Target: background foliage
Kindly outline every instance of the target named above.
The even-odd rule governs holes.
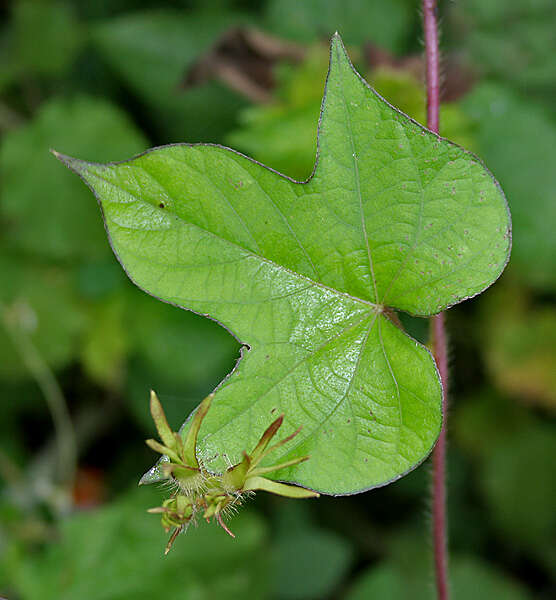
[[[20,0],[0,8],[0,380],[4,399],[0,431],[0,594],[12,599],[153,597],[163,589],[172,598],[254,597],[273,599],[433,597],[428,537],[428,465],[386,488],[358,496],[307,503],[257,496],[234,522],[236,542],[214,527],[203,526],[179,540],[172,555],[163,560],[164,537],[155,518],[143,512],[161,494],[155,489],[133,489],[154,458],[142,441],[153,434],[147,410],[148,389],[157,389],[174,426],[233,366],[240,350],[234,340],[214,323],[156,301],[131,286],[110,251],[97,209],[87,189],[47,152],[50,147],[91,160],[120,160],[155,145],[181,141],[210,141],[231,145],[295,178],[307,178],[314,162],[316,123],[326,69],[328,36],[338,28],[366,78],[393,104],[424,122],[419,12],[416,1],[331,0],[250,2],[117,0],[96,2]],[[556,173],[550,159],[556,140],[554,27],[556,10],[550,0],[528,3],[467,1],[441,4],[445,82],[441,132],[481,156],[505,189],[515,222],[512,263],[495,289],[448,312],[452,356],[449,499],[454,598],[550,598],[556,595],[555,436],[556,260]],[[39,384],[43,373],[54,375],[67,402],[78,437],[78,469],[70,481],[62,479],[55,446],[57,434]],[[426,341],[426,322],[404,318],[406,329]],[[264,33],[263,42],[238,31],[239,26]]]

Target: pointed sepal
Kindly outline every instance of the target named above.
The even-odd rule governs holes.
[[[320,496],[320,494],[314,491],[288,484],[278,482],[261,477],[256,476],[248,479],[244,488],[245,491],[265,491],[277,495],[286,497],[299,499],[304,498],[316,498]]]
[[[199,466],[196,454],[196,450],[198,434],[203,421],[210,407],[214,394],[209,394],[201,403],[196,410],[191,422],[190,426],[184,441],[183,448],[183,459],[186,464],[197,467]]]
[[[165,446],[174,450],[176,442],[174,436],[174,434],[168,423],[167,419],[161,404],[155,392],[151,389],[150,398],[150,411],[158,433],[160,438]]]

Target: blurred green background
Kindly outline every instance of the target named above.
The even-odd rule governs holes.
[[[259,494],[231,524],[236,541],[215,526],[203,525],[181,537],[168,557],[161,556],[166,540],[157,518],[144,511],[160,501],[162,490],[135,487],[140,476],[156,459],[143,440],[154,435],[146,404],[150,387],[157,391],[175,428],[233,366],[239,355],[238,344],[217,324],[156,301],[132,286],[111,253],[95,201],[83,184],[48,153],[49,148],[92,161],[121,160],[152,146],[175,142],[215,142],[231,146],[297,179],[308,178],[314,161],[317,120],[327,65],[327,39],[338,28],[359,70],[392,103],[424,123],[423,68],[419,4],[413,0],[173,0],[43,0],[21,0],[0,5],[0,373],[2,408],[0,429],[0,595],[13,600],[83,600],[259,598],[282,600],[337,598],[429,599],[434,597],[429,535],[429,463],[393,485],[358,496],[298,503]],[[494,289],[449,311],[451,362],[449,433],[449,497],[452,588],[456,599],[547,599],[556,597],[556,174],[553,156],[556,145],[556,4],[551,0],[464,0],[441,3],[443,94],[441,133],[480,155],[504,187],[513,214],[514,242],[511,264]],[[408,331],[426,342],[427,322],[401,316]]]

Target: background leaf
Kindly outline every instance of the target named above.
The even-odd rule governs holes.
[[[75,516],[64,523],[60,543],[49,548],[45,556],[38,555],[18,572],[16,577],[25,598],[47,600],[75,600],[86,597],[92,600],[126,600],[132,597],[145,600],[165,594],[171,597],[183,596],[209,600],[216,597],[243,598],[264,598],[266,564],[264,553],[265,528],[259,517],[248,514],[241,515],[234,524],[238,539],[233,541],[219,529],[205,525],[188,533],[188,544],[179,544],[168,557],[163,556],[159,521],[144,512],[145,502],[155,505],[161,501],[158,493],[145,494],[142,490],[128,494],[108,508],[99,511]],[[91,586],[89,577],[92,570],[95,574],[95,585]]]
[[[349,568],[352,557],[352,552],[348,543],[338,535],[330,532],[305,527],[299,530],[284,532],[282,538],[276,539],[273,549],[273,560],[271,564],[272,571],[275,575],[274,582],[274,589],[276,597],[285,600],[317,599],[331,595]]]
[[[55,100],[43,106],[35,119],[27,125],[5,136],[0,147],[0,178],[2,182],[0,202],[0,215],[9,225],[5,242],[14,248],[33,254],[56,259],[67,259],[86,256],[92,258],[106,257],[108,252],[103,229],[98,223],[97,210],[88,200],[86,191],[68,174],[57,171],[48,150],[53,146],[64,148],[66,152],[83,154],[94,160],[116,159],[137,153],[146,147],[146,138],[134,126],[126,115],[108,102],[87,97],[79,97],[69,100]],[[105,142],[108,136],[113,140],[108,146]],[[31,167],[33,176],[27,176]],[[66,234],[59,235],[62,228]]]
[[[551,224],[556,221],[556,203],[553,198],[556,187],[556,172],[547,164],[547,159],[556,143],[556,127],[545,110],[528,100],[522,99],[509,89],[485,84],[476,88],[465,100],[463,107],[476,123],[476,136],[479,152],[499,179],[507,195],[512,212],[513,228],[516,249],[513,253],[512,268],[517,270],[522,280],[539,289],[556,289],[556,243]]]
[[[44,0],[39,2],[31,0],[20,0],[13,4],[13,31],[15,62],[18,69],[44,75],[61,75],[70,67],[86,39],[86,33],[76,17],[73,6],[65,2]]]
[[[531,596],[517,583],[499,573],[491,567],[474,559],[456,557],[451,562],[451,590],[454,598],[464,600],[471,597],[481,600],[488,600],[492,598],[502,598],[510,600],[525,600]],[[433,583],[421,574],[417,579],[409,577],[393,564],[386,563],[371,570],[362,576],[346,599],[351,600],[361,600],[371,597],[381,598],[386,597],[392,600],[400,600],[410,597],[416,600],[431,600],[436,597],[433,588]]]
[[[220,139],[221,132],[233,124],[235,111],[244,103],[238,95],[215,81],[184,91],[179,89],[186,70],[214,42],[216,37],[228,27],[244,22],[240,15],[228,15],[225,11],[193,16],[171,11],[157,11],[124,15],[96,27],[92,34],[96,45],[109,65],[121,75],[128,86],[145,104],[146,118],[165,134],[165,142],[196,141],[214,141]]]
[[[15,263],[6,253],[0,259],[0,309],[3,317],[12,320],[15,327],[24,331],[24,335],[28,336],[49,365],[53,368],[63,368],[70,362],[77,348],[77,337],[82,331],[85,325],[86,313],[71,285],[71,280],[65,270],[54,266],[42,268],[29,264]],[[10,380],[17,380],[28,377],[29,373],[6,331],[3,324],[0,328],[0,376]]]
[[[481,329],[481,337],[486,364],[492,375],[493,380],[502,391],[526,402],[537,404],[553,411],[556,409],[556,371],[553,367],[556,363],[556,315],[548,304],[536,303],[521,294],[519,288],[510,284],[499,288],[491,293],[483,308],[484,325]]]
[[[556,16],[556,6],[549,0],[534,0],[525,7],[522,3],[516,0],[507,1],[499,0],[484,3],[479,0],[466,0],[452,6],[449,14],[454,23],[453,33],[467,51],[477,70],[494,78],[506,80],[524,93],[535,94],[538,98],[542,98],[542,92],[554,93],[556,70],[556,41],[552,33],[552,24]]]
[[[392,0],[386,4],[375,0],[368,1],[356,0],[307,0],[301,3],[290,0],[272,0],[268,5],[267,22],[271,29],[284,36],[305,42],[311,42],[318,38],[325,39],[329,38],[337,31],[344,36],[346,43],[359,43],[371,39],[393,51],[402,49],[416,14],[406,8],[412,5],[411,0]]]

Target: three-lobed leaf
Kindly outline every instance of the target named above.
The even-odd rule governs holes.
[[[338,35],[332,39],[331,59],[319,127],[319,155],[312,178],[298,183],[229,149],[207,145],[175,145],[154,149],[126,162],[104,165],[61,157],[89,185],[99,199],[113,249],[134,283],[162,300],[214,318],[246,345],[240,363],[216,391],[213,408],[200,429],[198,448],[202,459],[215,471],[223,470],[256,442],[261,430],[283,411],[286,435],[303,425],[294,447],[283,449],[282,461],[309,454],[309,461],[279,472],[275,477],[331,494],[353,493],[392,482],[424,460],[433,447],[441,427],[441,384],[429,350],[407,336],[391,319],[395,309],[428,316],[479,293],[499,276],[507,261],[510,247],[509,212],[500,188],[478,158],[430,132],[389,105],[361,79],[352,66]],[[145,479],[155,479],[156,468]]]

